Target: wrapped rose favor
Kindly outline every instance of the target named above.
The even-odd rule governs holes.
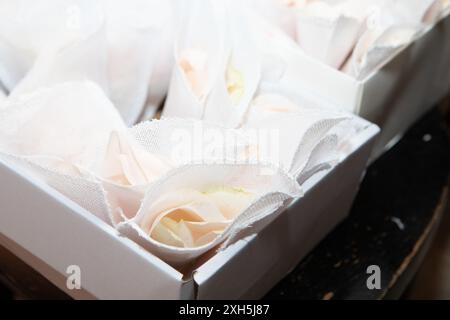
[[[119,230],[130,237],[153,253],[172,264],[179,266],[189,262],[222,243],[226,240],[230,241],[243,229],[261,220],[284,206],[288,200],[301,195],[301,190],[295,180],[281,171],[273,170],[272,174],[261,175],[261,166],[241,165],[212,165],[208,166],[198,165],[196,166],[182,167],[170,174],[167,179],[149,189],[136,217],[119,225]]]
[[[296,39],[302,49],[308,54],[337,69],[341,67],[350,54],[363,30],[363,26],[366,18],[364,11],[360,9],[362,0],[354,0],[335,4],[330,4],[326,1],[311,1],[302,8],[297,11],[297,17],[296,22],[297,32]]]
[[[121,108],[120,111],[127,123],[133,124],[144,114],[146,118],[151,118],[154,114],[167,93],[173,64],[173,58],[171,54],[173,48],[175,21],[173,1],[155,0],[134,0],[125,2],[121,0],[102,0],[106,14],[106,26],[108,45],[108,75],[111,80],[110,91],[110,96],[115,105]],[[146,110],[142,109],[146,106]]]
[[[176,62],[169,92],[163,113],[165,117],[179,117],[199,119],[229,127],[237,127],[242,119],[257,87],[259,81],[261,69],[261,63],[256,44],[252,40],[252,26],[238,7],[225,3],[210,1],[193,1],[184,15],[186,28],[178,36],[175,48],[175,58]]]
[[[378,67],[396,52],[399,48],[410,43],[424,28],[428,24],[433,24],[438,18],[442,9],[440,0],[421,0],[411,1],[399,0],[397,1],[387,1],[383,2],[376,7],[368,18],[365,31],[360,38],[353,51],[352,55],[343,68],[343,71],[359,79],[363,78]]]
[[[425,29],[427,25],[432,25],[445,13],[448,6],[448,0],[395,0],[391,1],[365,0],[339,0],[279,1],[273,0],[257,6],[250,2],[249,7],[263,16],[286,32],[286,34],[296,41],[305,53],[337,69],[341,69],[355,78],[362,79],[381,64],[389,59],[398,49],[414,40],[415,36]],[[286,9],[282,15],[283,19],[274,19],[270,12],[277,12],[276,8],[284,4]],[[289,21],[290,28],[285,28],[286,21]]]
[[[214,82],[224,64],[225,50],[225,28],[222,17],[223,13],[218,9],[223,6],[213,4],[209,1],[194,1],[184,8],[188,11],[180,17],[183,27],[179,32],[175,41],[174,54],[175,62],[169,92],[164,110],[164,115],[170,117],[174,114],[195,119],[202,119],[206,102]],[[183,104],[188,104],[191,108],[183,108]]]
[[[123,132],[126,128],[120,116],[99,87],[89,81],[80,83],[67,83],[39,90],[31,93],[8,98],[0,109],[0,150],[2,155],[29,168],[58,190],[74,200],[105,221],[111,221],[112,217],[105,197],[105,193],[99,181],[95,176],[96,169],[102,161],[110,135],[113,131]],[[103,119],[100,123],[97,119]]]
[[[65,1],[43,0],[37,7],[36,2],[25,0],[17,1],[3,1],[0,5],[1,22],[0,35],[0,71],[0,78],[6,89],[11,92],[33,67],[40,56],[53,53],[64,48],[80,42],[92,35],[102,28],[104,18],[98,5],[94,5],[89,1],[63,0]],[[100,51],[104,48],[99,47]],[[93,52],[84,52],[88,54]]]
[[[96,2],[80,0],[67,0],[61,1],[49,0],[39,3],[27,0],[4,1],[0,6],[2,25],[0,33],[0,79],[10,91],[19,93],[30,92],[37,88],[66,81],[72,81],[88,79],[97,83],[108,95],[118,109],[127,124],[134,124],[143,113],[149,99],[154,106],[146,111],[149,116],[153,115],[167,91],[168,81],[172,65],[170,57],[164,54],[172,44],[172,34],[164,29],[171,17],[172,9],[169,2],[156,0],[152,1],[133,0],[126,3],[122,1],[104,1]],[[152,77],[155,65],[157,73]],[[153,77],[158,77],[161,81],[155,81]],[[153,89],[150,97],[150,85]]]
[[[297,41],[300,46],[307,54],[312,56],[335,68],[340,68],[351,52],[363,29],[363,25],[365,21],[368,1],[362,0],[326,1],[328,0],[294,0],[290,1],[278,0],[270,0],[268,1],[249,1],[249,6],[254,10],[266,18],[275,25],[279,27],[291,38]],[[276,12],[279,18],[274,18]]]
[[[26,0],[2,1],[0,5],[1,24],[0,31],[0,80],[8,91],[12,90],[32,66],[39,53],[54,47],[61,47],[69,44],[98,29],[102,18],[98,10],[98,6],[92,5],[92,1],[83,1],[65,0],[61,1],[47,0],[40,1],[39,5],[32,1]],[[85,14],[82,21],[78,15],[82,10]]]
[[[107,143],[111,131],[121,131],[126,128],[121,118],[109,101],[105,98],[104,94],[95,84],[88,82],[66,83],[52,87],[40,89],[32,93],[8,98],[1,107],[0,130],[2,138],[0,144],[2,151],[23,156],[42,155],[57,157],[65,161],[87,168],[93,167],[98,160],[98,147]]]

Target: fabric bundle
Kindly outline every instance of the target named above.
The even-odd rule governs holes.
[[[20,0],[18,1],[1,1],[0,6],[0,80],[11,94],[19,94],[64,81],[89,80],[96,82],[114,103],[127,124],[134,124],[144,112],[149,100],[152,104],[153,114],[166,93],[171,70],[171,59],[167,52],[173,44],[171,27],[174,23],[173,12],[170,1],[146,0],[134,0],[125,2],[118,0],[108,0],[95,2],[84,0],[42,1]]]
[[[358,79],[363,79],[391,57],[399,48],[412,42],[429,25],[436,23],[442,15],[447,12],[449,5],[447,0],[307,0],[289,1],[277,0],[255,1],[246,1],[250,8],[281,28],[289,36],[296,41],[301,49],[307,54],[334,68],[342,71]]]

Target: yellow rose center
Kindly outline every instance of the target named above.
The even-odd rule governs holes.
[[[227,90],[230,97],[233,105],[237,105],[243,97],[244,91],[244,78],[241,72],[240,72],[230,63],[227,68],[226,73],[226,80]]]

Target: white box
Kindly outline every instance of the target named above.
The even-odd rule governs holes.
[[[263,295],[283,277],[338,223],[345,218],[353,201],[372,149],[374,140],[379,131],[377,127],[361,119],[365,129],[352,138],[349,154],[333,169],[315,176],[305,185],[305,196],[297,201],[286,210],[273,215],[267,220],[248,230],[249,234],[226,249],[214,255],[192,271],[181,273],[143,249],[91,214],[44,183],[27,174],[20,168],[0,162],[0,207],[0,243],[68,294],[75,298],[119,299],[174,299],[255,298]],[[71,265],[78,265],[81,269],[82,290],[70,290],[66,288],[67,268]]]
[[[425,29],[414,42],[399,49],[394,56],[363,80],[358,80],[315,59],[302,54],[296,56],[296,62],[288,72],[297,75],[298,83],[293,85],[286,83],[293,90],[326,102],[356,114],[367,120],[380,126],[382,130],[374,149],[372,159],[375,159],[397,142],[407,130],[414,123],[450,92],[450,12],[447,12],[439,22]]]

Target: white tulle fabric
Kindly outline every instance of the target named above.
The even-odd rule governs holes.
[[[389,59],[397,50],[413,41],[415,37],[425,30],[428,25],[432,25],[444,15],[448,14],[448,0],[311,0],[296,1],[272,0],[258,1],[246,0],[248,6],[279,27],[289,36],[294,39],[305,53],[317,59],[358,79],[363,79]]]
[[[0,80],[11,93],[20,94],[33,91],[38,88],[67,81],[88,80],[96,82],[109,96],[127,124],[134,124],[144,112],[148,102],[147,116],[153,115],[166,93],[173,63],[168,53],[173,45],[173,26],[175,22],[171,2],[163,0],[133,0],[129,1],[111,0],[94,1],[82,0],[46,0],[37,2],[29,0],[19,0],[0,2]]]

